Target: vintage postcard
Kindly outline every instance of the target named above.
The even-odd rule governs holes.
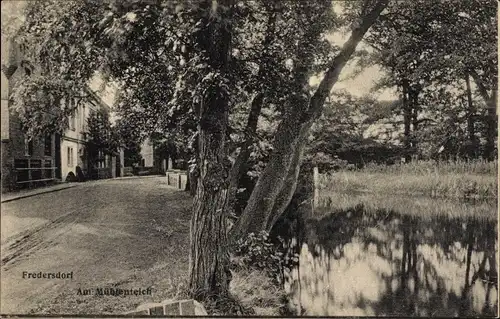
[[[383,317],[498,317],[498,1],[490,0],[58,0],[1,1],[1,227],[0,316],[126,317],[215,316],[243,317],[358,316]]]

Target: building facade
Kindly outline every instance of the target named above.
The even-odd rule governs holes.
[[[16,83],[22,79],[26,74],[30,74],[34,71],[31,65],[21,59],[22,53],[19,47],[13,41],[9,41],[2,36],[1,54],[2,58],[1,87],[1,170],[2,192],[26,186],[30,186],[35,179],[39,183],[45,183],[55,180],[56,162],[56,149],[55,138],[53,134],[49,134],[45,136],[31,139],[26,135],[21,123],[19,116],[9,111],[9,106],[12,104],[9,98]]]
[[[92,158],[87,150],[86,134],[87,120],[92,112],[102,112],[109,113],[110,109],[96,94],[89,89],[85,92],[92,98],[82,101],[70,100],[65,103],[73,103],[76,108],[74,115],[69,118],[69,127],[61,134],[52,134],[30,139],[25,132],[18,115],[11,110],[11,93],[17,82],[22,80],[26,76],[38,71],[23,59],[22,49],[12,40],[2,37],[1,108],[1,170],[2,192],[9,191],[29,186],[35,186],[59,180],[64,181],[82,175],[86,178],[108,178],[118,176],[120,171],[116,169],[117,159],[109,154],[98,154]],[[80,175],[77,168],[81,169]]]
[[[141,154],[141,167],[154,167],[156,163],[155,162],[155,152],[154,147],[149,138],[147,138],[141,145],[140,156]]]
[[[93,92],[89,89],[86,93],[92,97],[85,101],[67,101],[67,103],[73,103],[72,107],[76,108],[74,113],[69,119],[69,126],[61,137],[60,144],[61,163],[60,168],[62,179],[66,179],[71,180],[71,176],[78,176],[78,166],[86,178],[109,178],[117,176],[116,163],[116,156],[99,152],[96,154],[91,154],[86,136],[89,117],[93,114],[102,113],[109,114],[110,108]]]

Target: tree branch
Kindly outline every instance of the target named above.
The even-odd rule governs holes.
[[[343,68],[347,63],[355,51],[357,46],[368,30],[373,24],[380,14],[387,6],[389,1],[387,0],[379,0],[371,12],[362,18],[360,25],[354,28],[350,37],[344,45],[340,53],[335,57],[325,75],[318,88],[311,99],[309,106],[308,115],[311,117],[316,117],[320,115],[325,101],[329,94],[333,86],[337,81],[340,74]]]
[[[473,78],[476,84],[481,95],[487,104],[489,104],[491,100],[491,96],[489,95],[488,91],[483,82],[476,71],[474,69],[470,69],[469,72],[470,74]]]

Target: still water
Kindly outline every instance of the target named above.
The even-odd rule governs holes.
[[[383,211],[368,212],[359,207],[337,211],[307,223],[303,238],[299,240],[299,266],[291,270],[286,276],[285,289],[289,295],[289,309],[297,315],[353,316],[496,316],[498,304],[497,265],[497,237],[496,220],[489,218],[456,218],[445,216],[421,219],[409,215]]]

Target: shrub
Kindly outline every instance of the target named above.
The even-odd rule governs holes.
[[[284,272],[289,270],[298,264],[298,254],[294,253],[290,250],[285,249],[286,246],[283,240],[279,238],[280,245],[276,245],[272,243],[267,232],[263,231],[257,234],[251,233],[245,238],[237,241],[232,262],[232,267],[242,269],[256,269],[264,272],[277,284],[282,284],[284,279]]]
[[[77,176],[72,172],[69,172],[65,180],[67,181],[65,182],[77,182],[78,180]]]

